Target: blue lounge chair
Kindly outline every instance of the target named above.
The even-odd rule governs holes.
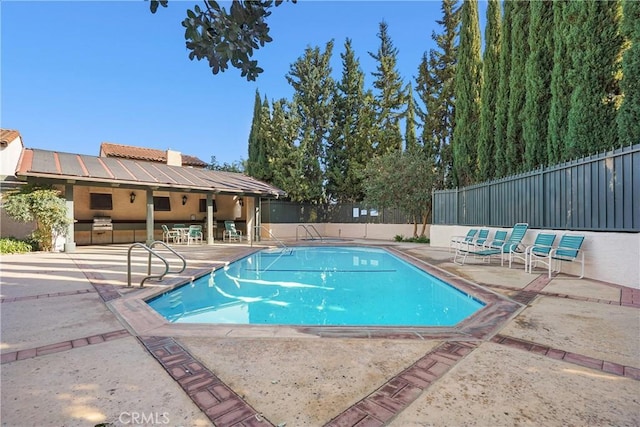
[[[568,262],[579,261],[581,264],[581,274],[578,278],[580,279],[584,277],[584,252],[581,248],[585,237],[581,235],[566,234],[562,236],[557,248],[553,248],[546,253],[539,253],[531,252],[529,260],[529,270],[531,273],[535,264],[542,263],[548,267],[548,277],[551,278],[552,271],[560,274],[562,262]],[[554,269],[554,263],[558,267]]]
[[[457,250],[458,246],[471,242],[475,237],[478,232],[478,229],[472,228],[468,232],[465,236],[452,236],[450,243],[450,248],[449,253],[453,250]]]
[[[545,233],[539,233],[536,238],[533,244],[526,247],[524,251],[516,249],[509,252],[509,267],[510,269],[514,259],[519,259],[523,261],[525,271],[528,271],[528,266],[531,254],[533,253],[542,256],[549,253],[555,240],[556,236],[555,234]]]
[[[489,229],[480,229],[478,233],[476,238],[473,240],[472,244],[476,247],[483,247],[487,243],[490,231]]]
[[[464,265],[467,255],[471,254],[477,257],[488,258],[489,262],[492,255],[500,255],[501,259],[501,265],[504,265],[504,255],[509,253],[520,245],[528,228],[528,223],[518,223],[515,224],[509,237],[500,247],[485,247],[477,249],[470,246],[466,248],[462,247],[458,248],[454,257],[454,263]],[[457,262],[458,256],[462,256],[462,262]]]

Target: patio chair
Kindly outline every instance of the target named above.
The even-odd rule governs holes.
[[[489,241],[486,241],[484,245],[482,246],[485,248],[501,248],[504,244],[507,238],[508,234],[508,232],[504,230],[498,230],[494,235],[493,239]]]
[[[468,233],[464,236],[454,236],[451,238],[450,245],[450,253],[453,249],[457,249],[460,244],[468,243],[469,242],[473,240],[478,232],[478,229],[473,228],[468,231]]]
[[[454,257],[454,263],[461,265],[464,265],[467,255],[471,254],[477,257],[488,258],[489,263],[492,255],[500,255],[501,259],[501,265],[504,265],[504,255],[506,254],[520,246],[528,227],[528,223],[519,223],[515,224],[509,237],[500,247],[484,247],[477,249],[469,245],[467,248],[463,247],[459,247]],[[458,256],[462,256],[462,262],[457,262]]]
[[[480,229],[478,233],[476,238],[472,241],[472,244],[476,247],[482,247],[487,243],[490,231],[489,229]]]
[[[187,244],[190,245],[192,241],[195,243],[199,242],[202,243],[203,241],[202,225],[190,225],[189,228],[187,235]]]
[[[510,269],[514,259],[518,259],[523,260],[525,272],[528,270],[529,260],[532,253],[543,256],[549,253],[555,240],[556,236],[555,234],[547,233],[538,233],[533,244],[526,247],[524,251],[519,251],[517,248],[509,252],[509,267]]]
[[[174,230],[169,230],[169,229],[166,225],[162,224],[161,226],[163,233],[163,241],[168,244],[170,240],[174,243],[176,243],[180,238],[179,232]]]
[[[558,247],[550,249],[548,253],[539,253],[531,252],[529,262],[529,270],[531,274],[533,268],[538,262],[548,266],[548,277],[551,278],[552,271],[559,273],[561,272],[562,262],[570,262],[579,261],[581,264],[581,275],[577,278],[582,279],[584,276],[584,252],[581,248],[585,237],[582,235],[564,234],[561,238]],[[555,263],[557,269],[553,267]]]
[[[225,229],[223,235],[223,242],[226,238],[230,241],[241,241],[242,239],[242,232],[236,229],[234,221],[225,221]]]

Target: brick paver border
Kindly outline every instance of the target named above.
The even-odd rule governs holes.
[[[492,342],[504,345],[559,360],[608,373],[629,378],[636,380],[640,380],[640,368],[622,365],[617,363],[594,358],[587,356],[549,347],[544,345],[516,338],[503,335],[497,335],[492,338]]]
[[[15,351],[14,352],[4,353],[0,356],[1,364],[42,356],[49,354],[56,353],[90,345],[97,344],[129,336],[131,335],[127,330],[123,329],[105,333],[47,345],[34,348]]]
[[[70,291],[43,294],[22,296],[16,297],[6,297],[0,298],[0,303],[7,303],[38,299],[55,297],[66,296],[70,296],[89,293],[98,292],[94,289],[86,289],[82,290]]]
[[[209,418],[217,427],[246,426],[274,426],[215,375],[171,337],[159,337],[147,336],[138,338],[144,346],[182,388],[193,401]]]
[[[382,426],[402,411],[418,398],[422,392],[447,372],[464,357],[477,347],[477,342],[446,342],[427,354],[401,373],[387,381],[384,385],[343,412],[326,424],[327,427],[370,426]]]

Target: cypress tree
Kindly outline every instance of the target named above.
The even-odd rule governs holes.
[[[415,128],[416,123],[415,114],[415,104],[413,96],[413,92],[412,88],[409,83],[406,88],[407,100],[407,108],[405,112],[405,149],[408,151],[413,151],[418,149],[418,145]]]
[[[272,184],[288,193],[296,194],[297,190],[297,182],[301,178],[297,175],[298,157],[298,148],[296,144],[298,137],[300,126],[297,115],[295,112],[295,106],[291,105],[285,98],[280,100],[272,102],[271,139],[271,155],[268,159],[271,170],[273,174]]]
[[[620,33],[621,3],[617,0],[604,1],[592,0],[585,0],[581,2],[570,2],[568,6],[576,19],[573,24],[569,33],[569,40],[573,71],[570,75],[573,89],[568,119],[568,132],[569,152],[571,156],[580,157],[614,148],[617,144],[616,115],[620,99],[621,60],[624,40]]]
[[[416,113],[422,124],[421,143],[429,158],[433,160],[435,172],[434,185],[436,189],[450,188],[454,187],[453,176],[453,157],[451,145],[455,123],[455,107],[454,84],[457,61],[457,39],[460,20],[460,9],[456,7],[457,0],[442,0],[442,19],[435,22],[443,27],[443,32],[439,34],[433,32],[431,37],[436,43],[437,49],[431,49],[428,55],[425,53],[419,66],[416,81],[416,92],[423,105],[425,110],[416,109]]]
[[[529,51],[528,38],[530,1],[516,1],[512,12],[511,47],[511,69],[509,79],[509,103],[507,113],[507,122],[505,159],[508,173],[515,173],[524,169],[524,151],[523,130],[524,110],[526,91],[526,80],[525,69]]]
[[[398,50],[394,46],[388,32],[388,25],[383,20],[379,25],[378,37],[381,43],[376,54],[369,52],[371,57],[377,61],[377,71],[371,74],[377,79],[373,82],[373,86],[378,92],[376,96],[377,108],[377,127],[378,133],[376,150],[380,155],[393,150],[402,150],[402,137],[399,124],[399,118],[402,112],[401,110],[404,103],[403,82],[397,70],[397,60]]]
[[[551,95],[551,76],[549,71],[553,66],[553,2],[541,1],[531,1],[530,6],[530,22],[528,39],[529,51],[529,56],[526,63],[526,91],[523,122],[524,153],[526,170],[531,170],[546,163],[546,145]]]
[[[468,0],[463,3],[461,20],[460,41],[458,52],[458,59],[455,77],[455,97],[456,101],[455,124],[453,135],[453,163],[456,182],[458,186],[465,186],[473,183],[476,168],[477,140],[477,125],[480,114],[480,93],[482,80],[481,69],[479,17],[477,0]]]
[[[478,138],[478,149],[477,156],[478,160],[477,181],[484,181],[493,177],[494,168],[493,164],[494,156],[496,109],[499,80],[499,60],[501,41],[501,12],[499,0],[488,0],[487,15],[485,31],[485,44],[483,62],[483,82],[481,94],[480,127]]]
[[[568,118],[572,88],[567,77],[571,69],[571,62],[566,38],[569,28],[567,13],[568,1],[564,0],[553,1],[553,39],[554,43],[553,60],[553,66],[551,74],[551,95],[546,146],[546,158],[547,164],[556,164],[567,159],[567,155],[565,147],[567,142]]]
[[[502,32],[499,64],[499,76],[495,118],[494,161],[495,169],[493,177],[501,177],[506,175],[508,171],[506,160],[506,136],[508,117],[509,95],[509,78],[511,70],[511,53],[512,13],[516,2],[512,1],[507,1],[503,3],[504,11],[502,25]]]
[[[262,108],[261,98],[258,90],[256,90],[254,102],[253,117],[248,142],[248,156],[246,164],[246,172],[248,176],[256,177],[258,159],[259,155],[259,133],[261,120],[260,115]]]
[[[624,0],[623,5],[623,20],[621,26],[621,31],[627,42],[627,49],[624,54],[622,65],[623,76],[621,87],[624,97],[617,116],[619,142],[621,146],[640,143],[640,24],[640,2],[633,0]]]

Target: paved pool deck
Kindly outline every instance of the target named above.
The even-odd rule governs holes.
[[[128,425],[209,426],[511,426],[515,425],[548,426],[640,426],[640,290],[587,279],[580,280],[560,275],[549,280],[544,272],[525,273],[521,266],[511,269],[470,259],[464,267],[453,264],[447,249],[415,244],[363,241],[386,246],[460,286],[491,299],[492,309],[453,331],[398,330],[391,333],[377,330],[228,327],[167,324],[141,301],[146,298],[254,250],[245,244],[173,246],[188,259],[185,272],[167,275],[162,282],[148,281],[143,289],[137,287],[146,270],[146,254],[132,250],[132,287],[127,287],[127,245],[78,247],[75,253],[39,253],[1,256],[0,322],[0,421],[3,426],[118,426]]]

